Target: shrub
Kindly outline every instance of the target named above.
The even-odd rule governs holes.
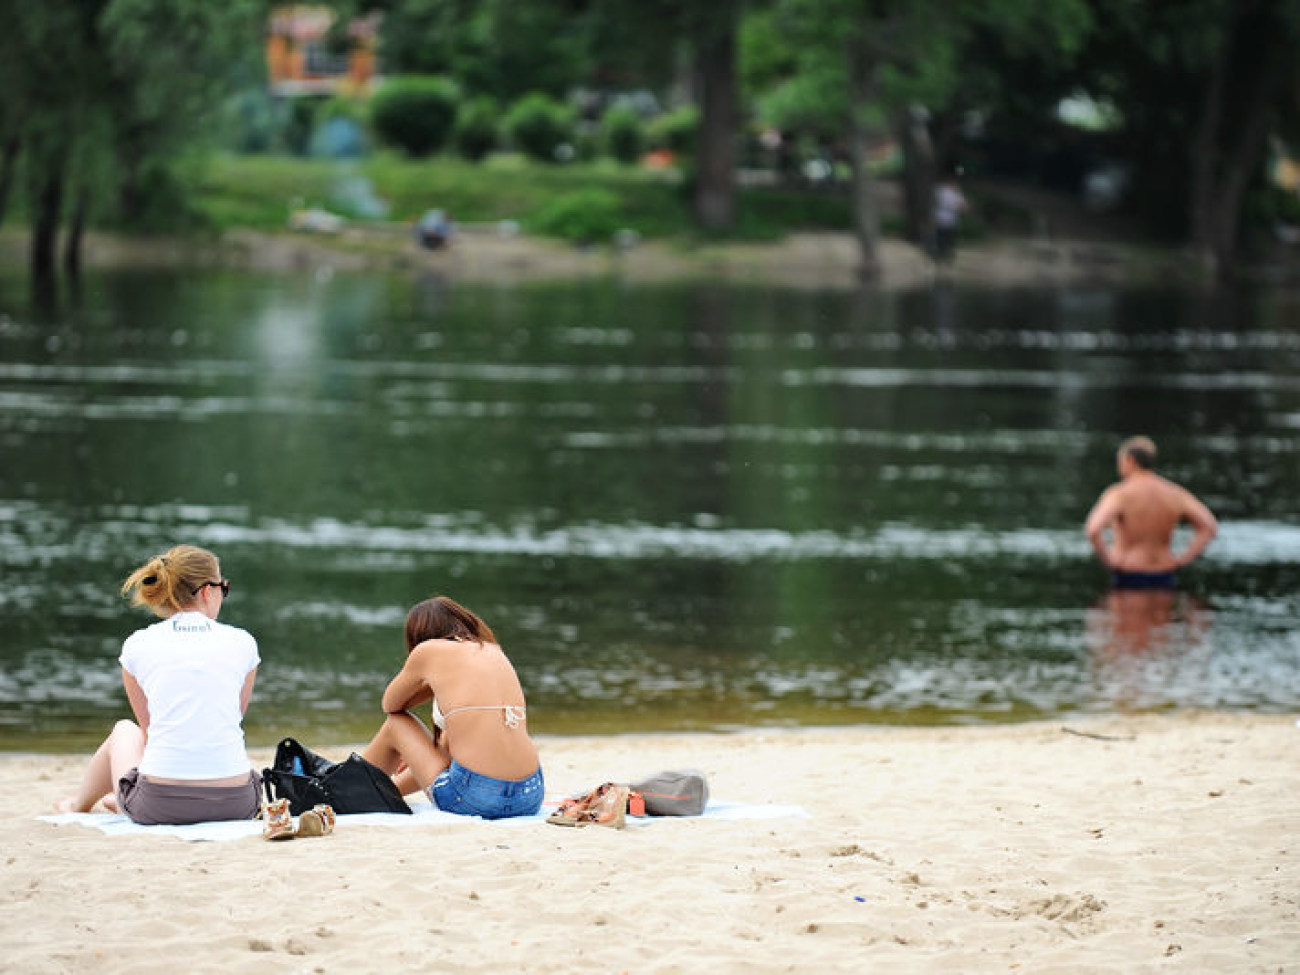
[[[691,106],[686,106],[658,116],[651,120],[648,127],[648,137],[650,145],[656,149],[666,149],[678,155],[692,155],[695,150],[699,125],[699,110]]]
[[[357,98],[335,95],[319,106],[318,118],[322,121],[329,121],[337,118],[341,118],[361,124],[367,122],[368,112],[367,102]]]
[[[374,95],[371,106],[372,124],[379,139],[404,150],[413,157],[426,156],[441,149],[446,143],[452,131],[459,99],[459,90],[455,82],[445,78],[428,76],[397,77],[385,83]]]
[[[527,155],[540,161],[555,162],[557,158],[557,149],[571,140],[574,126],[574,113],[569,107],[558,102],[543,93],[536,92],[524,96],[511,107],[505,118],[505,129],[513,145]]]
[[[309,153],[312,136],[315,130],[317,117],[321,103],[321,99],[311,98],[296,98],[288,102],[288,107],[283,113],[279,128],[279,137],[282,144],[291,154],[302,156]]]
[[[624,224],[619,196],[608,190],[597,188],[587,188],[562,194],[540,207],[529,221],[533,229],[540,233],[582,243],[592,243],[610,240]]]
[[[264,88],[244,90],[231,97],[223,106],[222,119],[223,144],[238,153],[253,153],[268,152],[273,148],[277,127],[274,104]]]
[[[598,127],[595,123],[585,122],[580,122],[575,131],[573,143],[577,160],[583,162],[593,162],[602,156],[602,138]]]
[[[488,96],[480,96],[462,105],[457,117],[453,139],[457,150],[462,157],[477,162],[486,157],[497,146],[499,109],[495,100]]]
[[[609,155],[623,163],[634,163],[639,159],[643,151],[645,142],[644,126],[638,114],[629,107],[615,105],[606,112],[602,120],[602,128],[606,149]]]

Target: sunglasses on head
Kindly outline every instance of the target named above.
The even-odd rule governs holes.
[[[192,595],[196,595],[204,589],[210,586],[220,587],[223,597],[229,596],[231,585],[228,579],[220,579],[222,580],[206,582],[197,587],[192,591]]]

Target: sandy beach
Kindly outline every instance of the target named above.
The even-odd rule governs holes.
[[[859,289],[860,249],[850,233],[798,232],[769,243],[648,241],[626,250],[606,246],[587,248],[527,235],[504,236],[489,226],[463,228],[453,247],[435,253],[415,246],[403,225],[350,227],[339,235],[233,230],[218,237],[124,237],[96,232],[87,234],[85,264],[89,269],[230,268],[269,272],[330,274],[374,271],[409,274],[443,280],[506,285],[538,281],[606,279],[645,284],[702,280],[802,289]],[[998,237],[961,245],[954,265],[940,273],[918,247],[897,238],[883,238],[879,248],[879,273],[869,286],[882,289],[926,287],[939,277],[958,283],[1011,286],[1118,285],[1195,279],[1194,270],[1177,250],[1103,239]],[[0,229],[0,263],[21,268],[26,260],[26,236],[13,229]]]
[[[341,823],[333,836],[272,845],[255,837],[196,844],[168,836],[110,836],[79,825],[53,825],[36,819],[76,784],[85,756],[0,755],[9,788],[0,804],[3,858],[0,972],[378,972],[382,971],[693,972],[957,971],[962,972],[1300,972],[1300,730],[1294,717],[1207,713],[956,728],[754,730],[734,734],[540,738],[551,798],[667,768],[698,767],[707,773],[715,800],[801,806],[807,815],[755,820],[667,819],[619,830],[478,822],[399,829]]]
[[[862,286],[860,248],[849,233],[797,232],[769,243],[650,241],[625,250],[606,246],[587,248],[525,235],[504,237],[487,227],[466,229],[449,250],[432,252],[417,247],[399,233],[358,227],[330,237],[237,231],[227,234],[211,257],[226,263],[265,269],[333,271],[388,270],[435,276],[451,281],[500,283],[605,278],[641,284],[701,280],[805,289],[856,289]],[[939,272],[924,251],[903,240],[888,237],[879,243],[878,272],[870,286],[889,289],[927,286],[939,277],[956,282],[1011,285],[1130,284],[1177,278],[1190,271],[1176,252],[1111,241],[1068,239],[1045,241],[1011,237],[989,239],[960,247],[954,264]],[[138,258],[139,243],[126,252],[103,240],[91,248],[89,260],[109,267]]]

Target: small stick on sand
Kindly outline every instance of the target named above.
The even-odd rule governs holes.
[[[1066,733],[1082,737],[1105,741],[1131,741],[1135,740],[1135,735],[1128,735],[1116,736],[1087,732],[1076,730],[1064,725],[1061,730]]]

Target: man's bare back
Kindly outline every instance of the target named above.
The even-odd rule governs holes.
[[[1121,481],[1104,491],[1087,518],[1085,531],[1098,557],[1107,568],[1120,573],[1170,573],[1189,564],[1201,555],[1217,533],[1217,522],[1211,511],[1189,491],[1157,474],[1151,469],[1155,455],[1155,446],[1148,438],[1140,437],[1124,442],[1116,459]],[[1180,553],[1174,554],[1171,544],[1175,528],[1186,520],[1196,532],[1190,542]],[[1112,536],[1108,545],[1106,536],[1108,530]]]

